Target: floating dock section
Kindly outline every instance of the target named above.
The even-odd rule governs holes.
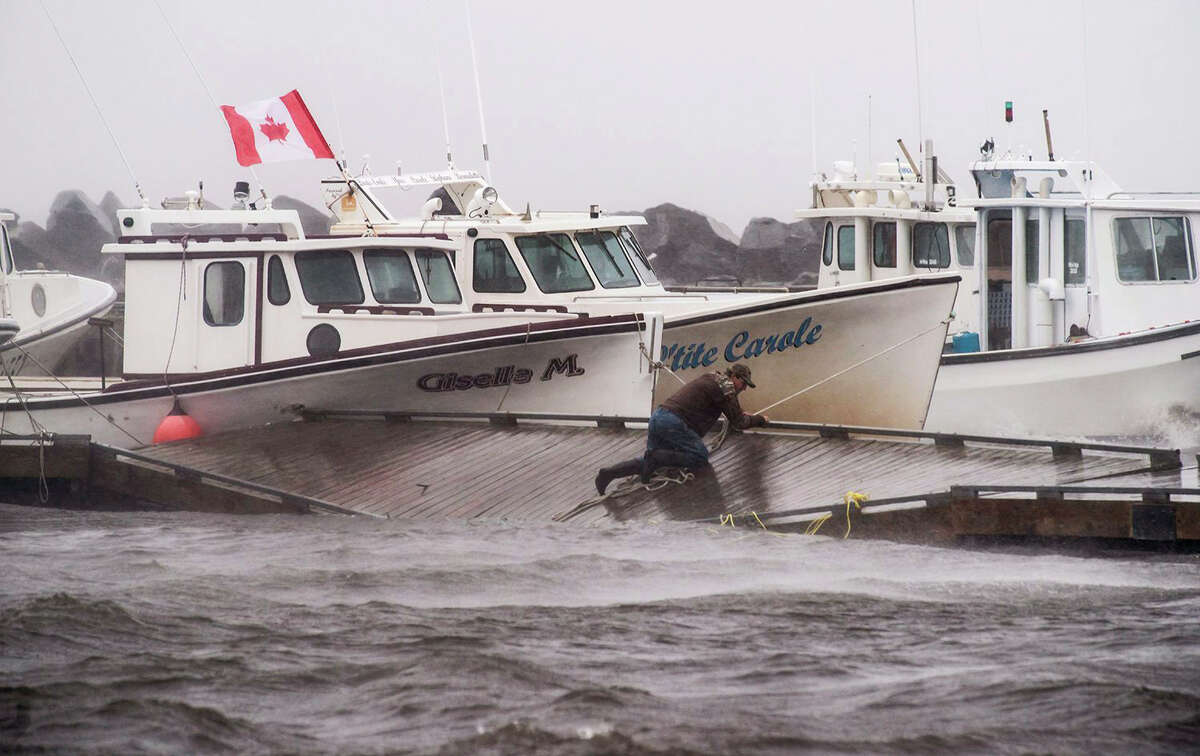
[[[598,497],[592,483],[597,469],[641,454],[646,433],[635,418],[493,415],[420,416],[309,411],[303,420],[129,451],[94,444],[77,437],[5,437],[0,445],[0,483],[25,502],[125,508],[129,506],[238,512],[310,512],[392,518],[491,519],[583,524],[635,520],[695,522],[929,543],[958,543],[979,539],[1083,539],[1200,544],[1200,492],[1195,459],[1183,460],[1179,450],[1056,441],[1012,439],[786,423],[729,437],[713,456],[713,468],[679,483],[664,480],[645,487],[632,480],[613,484],[607,497]]]

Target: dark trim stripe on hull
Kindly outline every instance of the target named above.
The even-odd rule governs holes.
[[[160,380],[131,382],[110,387],[104,393],[85,395],[80,400],[72,397],[27,400],[30,411],[84,406],[85,402],[93,406],[174,395],[186,395],[316,375],[337,373],[369,367],[407,362],[424,358],[529,343],[552,342],[570,338],[598,336],[616,333],[635,333],[643,328],[646,321],[636,316],[623,315],[580,321],[566,321],[566,325],[549,332],[528,330],[523,326],[501,329],[502,335],[469,332],[456,336],[389,344],[348,353],[333,359],[308,358],[215,373],[179,377],[179,381],[166,385]],[[422,344],[429,341],[442,342],[431,346]]]
[[[814,293],[798,294],[776,301],[747,306],[722,312],[718,314],[703,315],[670,321],[664,324],[664,330],[691,325],[703,322],[715,322],[736,317],[820,302],[857,297],[904,289],[931,286],[938,286],[953,282],[957,283],[961,281],[961,276],[957,274],[944,274],[897,281],[881,282],[877,285],[861,288],[839,288],[819,290]]]
[[[1000,350],[985,352],[943,355],[940,365],[945,366],[1024,359],[1031,359],[1109,350],[1173,339],[1200,333],[1200,321],[1174,326],[1144,331],[1133,334],[1095,341],[1015,350]],[[1183,355],[1182,360],[1192,355]]]

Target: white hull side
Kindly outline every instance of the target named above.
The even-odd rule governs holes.
[[[1192,325],[1064,347],[1022,350],[1028,357],[956,364],[949,360],[941,367],[927,425],[928,430],[974,434],[1053,437],[1122,437],[1157,438],[1182,447],[1200,443],[1200,329]],[[1158,338],[1147,341],[1147,333],[1154,333]],[[1110,348],[1095,348],[1106,343]]]
[[[0,349],[0,357],[12,375],[46,375],[88,333],[88,318],[102,316],[110,310],[116,299],[116,291],[107,283],[56,271],[21,271],[10,276],[4,284],[9,308],[20,329],[13,341]],[[39,316],[32,306],[32,294],[35,287],[40,287],[44,298],[44,313]]]
[[[675,324],[669,319],[663,335],[663,361],[682,381],[738,363],[749,366],[757,387],[741,395],[741,405],[746,412],[764,411],[772,420],[914,429],[923,428],[959,278],[952,275],[919,277],[833,288],[802,299],[789,298],[785,307],[742,311],[721,319]],[[673,367],[672,344],[687,350],[689,344],[705,344],[704,354],[716,357],[709,365]],[[804,345],[777,350],[754,350],[754,341],[803,329]],[[654,403],[661,403],[682,384],[668,374],[660,377]],[[811,339],[814,328],[819,325],[819,337]]]
[[[431,348],[425,345],[338,359],[174,384],[184,410],[196,420],[206,434],[295,419],[298,404],[311,409],[434,412],[508,412],[646,417],[649,413],[654,378],[638,348],[642,339],[651,344],[662,321],[651,319],[649,333],[639,335],[628,322],[611,328],[567,327],[543,341],[525,341],[525,333],[482,339],[470,337]],[[86,396],[97,412],[70,398],[34,398],[26,401],[32,415],[49,431],[62,434],[88,434],[95,441],[132,449],[150,443],[158,424],[172,410],[173,396],[161,386]],[[490,380],[473,381],[470,388],[429,392],[418,385],[435,386],[439,380],[427,376],[491,376],[508,367],[529,372],[528,381],[500,386],[480,386]],[[32,432],[27,415],[14,398],[3,404],[3,430],[19,434]]]

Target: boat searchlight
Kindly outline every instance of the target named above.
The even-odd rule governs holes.
[[[477,217],[490,215],[490,210],[498,202],[498,192],[493,186],[485,185],[476,192],[469,206],[467,215],[470,217]]]

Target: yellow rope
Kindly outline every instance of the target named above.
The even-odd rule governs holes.
[[[853,506],[861,511],[861,504],[869,499],[869,494],[849,491],[842,497],[845,505],[845,515],[847,527],[842,539],[847,539],[851,531],[851,507]],[[824,524],[832,517],[832,513],[826,513],[814,519],[804,531],[805,535],[816,535]]]
[[[805,531],[805,535],[816,535],[824,523],[831,518],[831,514],[826,513],[812,521]]]
[[[851,530],[851,520],[850,513],[852,505],[861,511],[861,506],[863,502],[869,499],[869,494],[850,491],[845,494],[844,499],[846,507],[845,515],[847,523],[847,527],[843,539],[848,538]]]

